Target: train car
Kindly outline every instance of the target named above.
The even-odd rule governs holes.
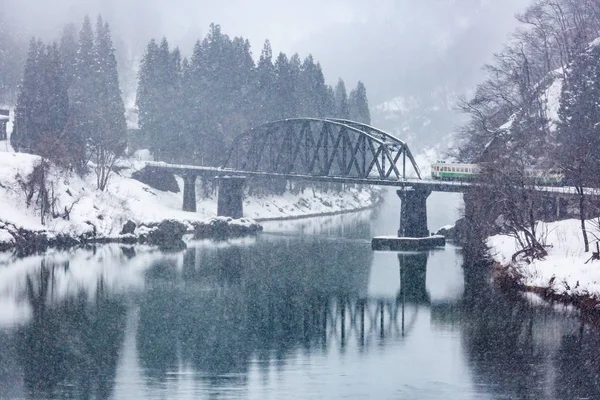
[[[453,163],[438,162],[431,165],[431,175],[433,180],[446,180],[463,181],[474,180],[480,173],[480,168],[477,164]],[[534,184],[552,186],[565,184],[565,177],[561,170],[553,169],[546,170],[544,169],[529,168],[524,171],[525,179],[531,179]]]
[[[433,164],[432,163],[431,172],[432,179],[439,180],[473,180],[479,175],[480,169],[477,164],[455,163],[450,163],[438,162]]]
[[[563,185],[565,180],[564,172],[563,174],[562,171],[555,169],[546,170],[536,169],[526,169],[525,174],[526,178],[531,178],[535,184],[542,185],[552,185],[550,186],[559,185]]]

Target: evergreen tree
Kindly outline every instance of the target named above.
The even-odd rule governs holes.
[[[315,62],[311,54],[304,61],[301,68],[300,91],[300,110],[303,117],[324,117],[327,112],[328,95],[324,77],[320,64]]]
[[[254,105],[252,99],[253,79],[253,75],[255,67],[250,48],[250,42],[240,37],[235,37],[230,44],[230,54],[228,55],[230,67],[228,69],[229,76],[226,81],[228,84],[225,90],[231,94],[228,101],[224,104],[226,115],[224,119],[224,130],[226,143],[230,143],[233,138],[250,128],[253,123],[251,116]]]
[[[192,56],[189,62],[185,62],[182,68],[182,97],[185,101],[182,105],[182,120],[183,139],[187,145],[184,156],[188,162],[204,165],[204,153],[205,149],[204,142],[206,132],[204,122],[206,118],[206,99],[204,95],[206,91],[206,57],[204,52],[204,48],[201,42],[197,41],[193,50]]]
[[[289,117],[293,112],[294,107],[293,100],[295,87],[291,77],[291,68],[290,63],[287,57],[284,53],[279,53],[274,65],[275,75],[275,79],[273,92],[274,98],[274,104],[273,115],[274,119],[283,119]]]
[[[157,161],[160,147],[159,139],[161,130],[160,121],[160,105],[162,93],[160,85],[160,76],[158,72],[159,52],[159,48],[154,39],[152,39],[147,46],[145,54],[141,61],[140,68],[138,75],[138,84],[136,100],[136,105],[138,112],[138,121],[140,129],[146,137],[150,148]]]
[[[55,43],[47,47],[40,41],[32,39],[27,59],[25,73],[18,97],[16,113],[15,128],[11,140],[13,147],[17,150],[41,155],[59,162],[64,162],[61,158],[67,155],[61,143],[67,117],[68,105],[67,90],[62,71],[58,47]]]
[[[370,114],[367,96],[366,89],[363,83],[359,81],[356,88],[350,92],[349,99],[349,109],[350,119],[367,124],[370,124]]]
[[[275,87],[275,78],[276,80],[275,69],[272,59],[272,51],[270,42],[266,39],[257,65],[256,76],[256,82],[257,88],[256,95],[257,97],[256,102],[258,110],[257,122],[267,122],[276,119],[275,110],[275,95],[274,91]]]
[[[77,32],[75,25],[69,24],[63,30],[60,41],[60,59],[64,77],[68,87],[71,86],[75,78],[78,47]]]
[[[326,95],[325,116],[330,117],[334,117],[336,114],[336,110],[335,95],[334,90],[332,86],[328,85],[326,89],[327,90]]]
[[[68,86],[61,61],[61,57],[58,44],[54,43],[51,45],[47,46],[44,69],[44,87],[42,88],[46,106],[41,111],[44,116],[43,129],[44,134],[48,139],[46,143],[42,143],[44,151],[55,150],[49,153],[56,153],[49,157],[56,159],[67,155],[64,133],[65,127],[67,122],[69,102],[68,93]]]
[[[99,106],[98,102],[99,96],[98,90],[100,87],[98,83],[98,59],[94,42],[94,35],[90,19],[86,16],[80,32],[77,53],[74,78],[69,91],[69,119],[67,125],[67,135],[73,166],[82,172],[86,167],[88,154],[86,153],[88,137],[98,137],[99,121]]]
[[[32,38],[30,42],[23,79],[19,89],[19,93],[17,99],[17,105],[15,115],[15,123],[11,139],[11,144],[15,150],[27,152],[31,151],[32,145],[36,140],[37,130],[36,112],[40,110],[41,98],[40,90],[43,75],[41,66],[44,49],[42,42]]]
[[[345,119],[350,119],[350,113],[347,94],[345,85],[342,79],[340,78],[335,88],[334,94],[335,104],[335,117]]]
[[[126,130],[125,109],[120,90],[115,53],[108,24],[98,17],[95,41],[96,67],[95,73],[96,91],[98,96],[96,100],[97,106],[97,128],[93,131],[88,140],[91,155],[96,165],[97,185],[100,190],[104,190],[108,182],[113,165],[118,159],[124,155],[126,143]]]
[[[301,116],[300,112],[301,108],[301,83],[302,85],[301,76],[301,72],[302,62],[299,55],[296,52],[289,60],[289,85],[290,91],[287,95],[288,99],[287,103],[286,116],[296,118]]]

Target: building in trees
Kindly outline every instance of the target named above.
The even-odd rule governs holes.
[[[6,140],[7,138],[7,126],[9,118],[9,110],[1,109],[0,110],[0,140]]]

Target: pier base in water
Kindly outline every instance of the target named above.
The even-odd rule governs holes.
[[[419,238],[388,236],[383,236],[372,238],[372,249],[378,251],[416,251],[433,249],[433,248],[445,246],[445,237],[437,235],[435,236],[431,236]]]

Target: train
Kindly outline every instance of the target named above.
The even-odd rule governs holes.
[[[432,179],[437,180],[464,181],[470,181],[476,179],[481,172],[481,168],[478,164],[438,162],[431,165],[431,175]],[[565,183],[565,177],[561,170],[553,169],[545,170],[541,169],[531,168],[525,170],[525,176],[532,179],[536,184],[555,185],[561,185]]]

